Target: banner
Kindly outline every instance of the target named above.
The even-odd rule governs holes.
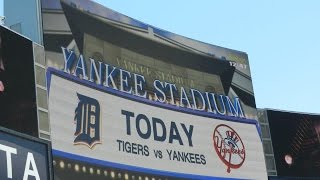
[[[226,117],[216,116],[212,114],[180,107],[175,107],[143,98],[130,95],[110,88],[102,87],[64,72],[50,68],[48,72],[51,131],[52,146],[54,147],[54,155],[98,165],[107,166],[128,170],[172,177],[204,179],[218,177],[248,179],[263,179],[267,177],[262,146],[257,125],[255,120]]]

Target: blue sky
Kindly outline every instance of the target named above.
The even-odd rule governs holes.
[[[213,1],[209,0],[193,1],[177,0],[173,1],[165,0],[158,1],[142,0],[137,1],[123,0],[97,0],[97,2],[121,13],[157,27],[188,37],[205,42],[216,45],[246,52],[249,57],[257,108],[269,108],[303,112],[307,112],[320,114],[320,74],[320,59],[318,53],[320,53],[320,1],[314,0],[303,1],[293,0],[275,1],[277,0],[261,1],[245,0],[240,2],[236,1]],[[4,14],[2,10],[3,0],[0,0],[0,14]]]

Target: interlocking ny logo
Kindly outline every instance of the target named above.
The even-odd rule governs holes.
[[[75,117],[74,121],[76,125],[76,130],[74,134],[75,135],[74,144],[84,144],[88,146],[89,148],[93,148],[96,144],[101,143],[100,140],[100,107],[99,102],[95,99],[77,93],[77,94],[79,101],[78,105],[75,110]]]

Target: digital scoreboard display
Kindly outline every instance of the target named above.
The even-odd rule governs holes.
[[[267,112],[271,135],[275,160],[276,164],[277,173],[279,177],[313,178],[319,177],[320,173],[318,170],[320,166],[320,150],[319,152],[320,144],[320,115],[303,113],[293,112],[286,112],[271,110],[267,110]]]
[[[3,26],[0,26],[0,126],[3,127],[36,137],[39,137],[38,125],[35,80],[33,45],[32,41],[14,32]]]

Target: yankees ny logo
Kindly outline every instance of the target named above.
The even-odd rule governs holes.
[[[86,145],[90,148],[93,148],[96,144],[101,143],[100,140],[100,107],[99,102],[95,99],[77,93],[77,94],[79,101],[78,105],[75,110],[75,117],[74,122],[76,125],[76,130],[74,134],[75,135],[74,144],[82,144]]]

